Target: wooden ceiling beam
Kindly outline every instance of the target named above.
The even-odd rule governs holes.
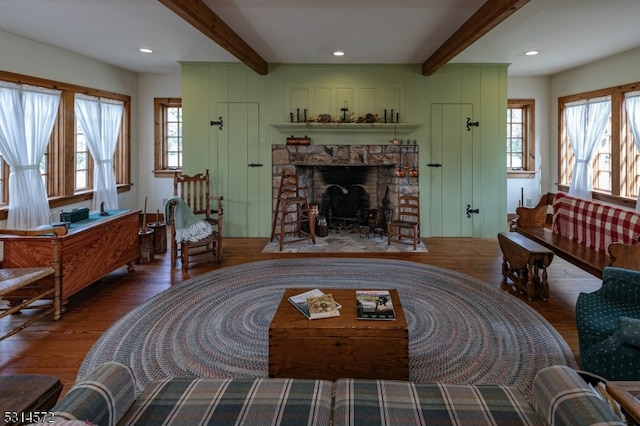
[[[201,0],[157,0],[167,7],[212,40],[259,74],[265,76],[268,72],[268,65],[266,61],[237,34]]]
[[[422,65],[422,75],[429,76],[451,60],[465,49],[471,45],[530,1],[531,0],[487,0],[459,29],[436,50]]]

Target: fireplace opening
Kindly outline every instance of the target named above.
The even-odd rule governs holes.
[[[384,207],[382,200],[383,196],[388,196],[389,179],[392,172],[392,167],[386,166],[337,166],[316,166],[306,169],[307,176],[312,186],[312,202],[318,205],[320,215],[326,219],[329,228],[351,230],[364,226],[372,228],[386,227],[384,219],[387,215],[380,216],[377,211]]]
[[[401,146],[391,144],[385,145],[312,145],[307,146],[289,145],[273,145],[272,151],[274,200],[272,207],[276,205],[276,196],[282,170],[293,167],[298,174],[301,186],[306,187],[309,203],[317,205],[319,218],[323,219],[331,229],[338,230],[345,228],[352,229],[365,225],[379,233],[383,233],[387,222],[392,219],[395,202],[399,194],[419,194],[418,175],[398,175],[399,168],[418,163],[418,145]]]

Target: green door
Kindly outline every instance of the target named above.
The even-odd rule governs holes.
[[[471,104],[455,104],[439,103],[431,105],[431,157],[428,166],[431,183],[431,193],[429,209],[430,215],[431,235],[435,237],[472,237],[474,213],[467,214],[467,210],[474,210],[473,203],[473,152],[472,148],[473,138],[473,132],[467,130],[466,122],[468,117],[473,118]]]
[[[263,168],[260,160],[259,139],[259,103],[218,103],[216,117],[222,117],[223,121],[222,130],[215,126],[211,130],[217,134],[217,182],[212,183],[224,197],[224,235],[230,237],[244,237],[260,235],[259,228],[260,197],[258,195],[260,174]]]

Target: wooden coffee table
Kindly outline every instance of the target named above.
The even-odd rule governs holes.
[[[37,374],[20,374],[16,375],[0,376],[0,406],[2,410],[3,419],[2,425],[17,425],[35,423],[51,423],[54,419],[54,415],[49,410],[55,405],[62,390],[63,386],[58,378],[52,376]]]
[[[397,290],[389,290],[396,313],[396,320],[356,320],[356,312],[355,289],[350,290],[334,289],[320,289],[326,293],[331,293],[336,301],[342,305],[339,317],[311,320],[304,317],[286,298],[309,290],[308,288],[286,289],[269,328],[269,377],[318,379],[335,380],[339,378],[357,378],[409,380],[408,328]]]

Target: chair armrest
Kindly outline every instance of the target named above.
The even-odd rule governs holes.
[[[621,243],[611,243],[608,248],[608,252],[612,259],[610,266],[618,267],[628,269],[640,270],[640,243],[629,245]]]
[[[528,227],[544,227],[549,225],[549,206],[553,204],[554,194],[552,193],[546,193],[548,194],[543,194],[537,205],[530,208],[520,206],[516,210],[517,217],[514,224],[515,226]]]
[[[132,372],[128,366],[115,362],[106,362],[95,369],[84,378],[75,384],[71,389],[52,409],[56,419],[89,421],[94,424],[109,426],[116,425],[134,402],[136,398],[135,391],[135,380]]]
[[[52,234],[56,237],[62,236],[66,235],[68,231],[65,227],[61,226],[54,226],[52,227],[46,227],[38,229],[0,229],[0,234],[4,235],[27,236],[44,236]]]
[[[599,295],[608,299],[617,300],[623,300],[629,303],[635,303],[640,304],[640,271],[614,267],[607,267],[603,269],[602,280],[602,287],[596,291]]]
[[[618,425],[625,425],[608,404],[597,394],[595,390],[580,377],[577,372],[569,367],[556,365],[542,369],[535,378],[533,386],[533,404],[536,411],[549,425],[591,425],[595,424]]]

